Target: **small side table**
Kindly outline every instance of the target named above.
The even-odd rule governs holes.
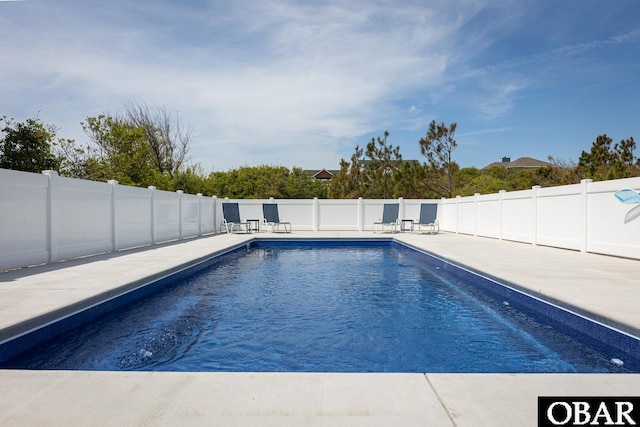
[[[258,219],[248,219],[246,220],[247,224],[247,232],[250,233],[255,232],[259,232],[260,230],[260,220]]]
[[[414,228],[414,221],[411,219],[401,219],[400,222],[400,232],[404,232],[408,231],[413,232]]]

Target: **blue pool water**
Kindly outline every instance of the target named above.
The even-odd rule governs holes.
[[[628,372],[632,364],[619,366],[610,362],[618,353],[583,338],[575,338],[516,309],[510,304],[462,283],[454,274],[425,261],[424,257],[390,245],[326,245],[322,247],[259,244],[250,250],[225,256],[223,261],[196,275],[182,279],[140,301],[63,334],[5,363],[3,367],[37,369],[201,371],[376,372]]]

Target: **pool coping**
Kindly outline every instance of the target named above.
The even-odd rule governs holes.
[[[49,425],[85,424],[118,425],[118,420],[147,425],[172,425],[179,424],[208,425],[218,422],[228,425],[272,424],[277,425],[424,425],[428,421],[433,425],[536,425],[536,396],[543,395],[640,395],[640,374],[362,374],[146,373],[101,373],[77,371],[18,371],[0,370],[0,378],[3,384],[0,399],[8,409],[0,417],[2,425],[32,424],[46,418]],[[103,294],[109,291],[85,278],[104,279],[106,274],[111,285],[124,278],[117,270],[118,265],[126,267],[132,283],[151,276],[143,272],[153,268],[165,268],[158,276],[202,258],[194,255],[208,251],[208,258],[212,252],[243,244],[255,238],[272,238],[274,235],[218,235],[177,244],[99,256],[94,258],[0,274],[0,296],[7,290],[15,293],[7,301],[21,302],[15,296],[25,298],[18,310],[35,304],[32,296],[50,286],[60,285],[59,294],[68,293],[69,299],[44,292],[44,299],[54,299],[51,304],[41,301],[44,308],[58,307],[65,302],[88,299],[87,293],[71,285],[84,280],[93,294]],[[536,261],[543,258],[580,270],[598,262],[603,273],[617,271],[617,276],[606,285],[613,289],[635,291],[625,302],[637,306],[640,283],[633,275],[637,270],[637,261],[619,259],[588,254],[444,233],[438,235],[400,234],[387,235],[360,233],[295,232],[290,235],[277,235],[278,238],[374,238],[395,239],[417,245],[457,264],[456,258],[482,243],[505,259],[483,270],[521,286],[529,280],[530,286],[545,295],[562,299],[561,292],[554,293],[539,286],[544,279],[537,276],[527,260],[518,268],[505,268],[510,256],[521,254]],[[607,314],[599,290],[594,289],[592,312]],[[615,320],[635,328],[640,325],[640,319],[632,316],[629,323],[624,316]],[[7,316],[6,304],[0,307],[0,326],[6,326]],[[469,267],[474,269],[487,261],[480,255]],[[121,419],[113,416],[118,405],[124,405],[128,412],[117,411]],[[524,277],[524,270],[530,271],[531,277]],[[146,262],[148,268],[138,268]]]

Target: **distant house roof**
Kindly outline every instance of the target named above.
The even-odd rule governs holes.
[[[325,180],[330,180],[341,171],[339,169],[335,170],[331,170],[323,169],[319,170],[315,169],[313,170],[304,170],[307,174],[316,179]],[[400,162],[401,164],[408,163],[412,163],[416,165],[420,165],[420,162],[417,160],[401,160]],[[362,166],[364,167],[373,161],[369,159],[367,159],[362,161]]]
[[[554,167],[557,165],[528,157],[522,157],[512,161],[507,157],[503,157],[501,161],[492,163],[481,169],[486,169],[494,167],[500,167],[508,169],[534,169],[544,167]]]
[[[328,180],[330,179],[340,171],[338,170],[332,170],[323,169],[319,170],[306,170],[306,173],[310,175],[312,177],[316,179],[324,180]]]

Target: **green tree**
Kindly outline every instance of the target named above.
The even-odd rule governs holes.
[[[543,179],[544,183],[539,183],[536,185],[547,186],[567,185],[579,183],[583,177],[580,172],[580,168],[573,162],[555,158],[555,156],[548,156],[548,160],[553,166],[544,167],[538,172],[545,177]]]
[[[60,139],[58,144],[55,148],[55,154],[58,160],[58,172],[63,176],[80,179],[94,179],[91,171],[95,168],[94,164],[96,160],[91,157],[91,151],[86,147],[76,144],[75,140],[65,139]]]
[[[281,166],[271,166],[263,165],[255,167],[245,166],[225,172],[215,172],[210,174],[206,181],[204,194],[240,199],[292,198],[319,198],[326,197],[326,185],[314,179],[300,168],[289,169]]]
[[[622,140],[614,146],[614,151],[615,155],[612,163],[612,167],[615,175],[622,178],[636,176],[640,175],[640,159],[635,157],[634,153],[636,146],[634,139],[631,137],[625,140]]]
[[[462,196],[470,196],[477,193],[486,194],[496,193],[505,189],[504,182],[495,177],[485,173],[482,173],[473,178],[469,182],[465,182],[465,185],[457,193]]]
[[[458,167],[453,161],[452,154],[457,146],[457,143],[454,138],[457,125],[454,121],[447,127],[444,123],[436,124],[435,120],[431,120],[426,136],[419,140],[421,154],[425,156],[431,169],[433,180],[431,184],[435,192],[441,196],[452,197],[454,188],[454,174]]]
[[[340,162],[340,170],[331,180],[328,185],[328,197],[335,199],[354,199],[362,196],[361,190],[363,186],[363,177],[362,177],[364,165],[363,156],[363,149],[357,144],[355,150],[351,157],[350,162],[342,158]]]
[[[595,178],[606,169],[608,172],[608,167],[613,160],[613,154],[611,151],[611,147],[612,139],[605,134],[598,136],[592,145],[590,152],[582,151],[578,164],[584,171],[586,175],[591,178]]]
[[[162,190],[173,190],[196,186],[205,187],[205,177],[197,166],[187,164],[187,157],[191,128],[182,128],[177,116],[168,112],[164,106],[149,107],[145,104],[132,103],[125,106],[125,111],[112,116],[104,115],[89,117],[81,125],[91,141],[87,146],[76,145],[74,141],[68,141],[59,145],[62,173],[78,178],[99,180],[116,179],[123,184],[141,186],[153,185]]]
[[[168,174],[171,179],[177,174],[186,163],[192,127],[183,128],[177,115],[167,111],[166,107],[157,105],[151,107],[143,103],[132,102],[126,105],[124,113],[117,115],[118,122],[133,128],[142,130],[148,147],[147,152],[150,160],[160,174]]]
[[[632,137],[622,140],[611,148],[612,139],[605,134],[598,136],[592,145],[590,152],[582,151],[578,164],[578,167],[582,170],[585,177],[597,180],[605,180],[625,178],[640,175],[640,161],[634,156],[635,143]]]
[[[390,133],[385,130],[383,138],[372,138],[365,148],[365,155],[369,160],[365,163],[364,176],[364,197],[388,199],[394,196],[392,182],[402,162],[402,158],[399,146],[395,147],[387,142]]]
[[[93,180],[102,181],[113,179],[124,185],[144,186],[155,185],[162,190],[165,185],[158,185],[159,174],[150,160],[149,148],[144,133],[143,129],[133,127],[116,118],[103,115],[95,117],[89,117],[82,125],[83,129],[94,145],[86,150],[86,156],[83,161],[87,168],[86,173]]]
[[[487,187],[493,188],[497,186],[503,189],[502,184],[502,180],[498,180],[490,175],[484,170],[480,170],[474,167],[470,167],[466,168],[462,168],[454,175],[454,185],[456,189],[456,195],[467,196],[477,193],[487,193]],[[494,185],[494,181],[500,182],[500,184]]]
[[[397,173],[394,177],[394,195],[400,197],[417,199],[422,198],[433,198],[437,197],[430,189],[427,183],[429,180],[429,169],[427,165],[416,161],[403,161]]]
[[[211,196],[213,195],[208,189],[206,184],[207,178],[203,168],[200,164],[193,164],[184,167],[176,173],[172,180],[168,175],[164,175],[171,183],[171,190],[181,190],[189,194],[196,194],[201,193],[204,195]]]
[[[57,168],[59,162],[52,152],[57,129],[53,126],[43,124],[39,118],[31,118],[23,122],[17,122],[4,116],[0,120],[0,168],[39,173],[45,170]]]
[[[298,167],[291,168],[291,170],[287,178],[286,189],[287,198],[294,199],[325,198],[327,197],[327,183],[312,177],[302,169]]]

